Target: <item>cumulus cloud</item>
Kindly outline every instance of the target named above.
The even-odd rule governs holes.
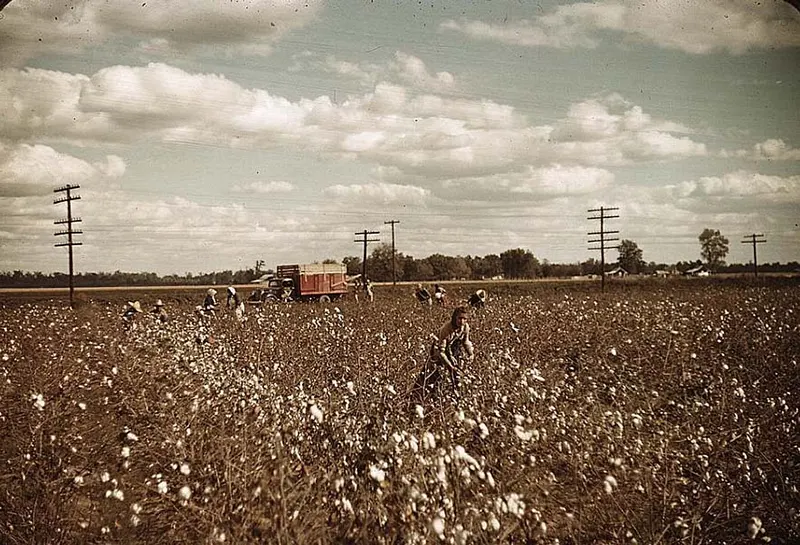
[[[430,195],[430,191],[419,187],[399,185],[381,182],[379,183],[344,185],[339,184],[330,186],[324,189],[323,193],[329,197],[347,201],[358,201],[362,205],[367,202],[383,204],[418,205],[424,205]]]
[[[696,142],[683,134],[692,132],[688,128],[667,120],[657,120],[616,93],[599,98],[595,98],[574,104],[570,107],[566,118],[557,121],[552,130],[551,137],[555,144],[556,153],[562,158],[581,157],[589,164],[613,165],[626,164],[642,160],[647,160],[708,155],[705,144]]]
[[[291,30],[307,24],[318,12],[320,3],[306,0],[250,0],[243,2],[206,3],[202,2],[141,3],[137,2],[98,2],[90,0],[78,0],[67,3],[44,3],[12,2],[3,10],[4,24],[0,26],[0,64],[7,66],[20,66],[28,59],[41,54],[60,54],[67,48],[96,48],[113,36],[135,36],[150,54],[168,54],[177,50],[201,49],[206,53],[217,55],[237,52],[258,55],[268,54],[273,44]]]
[[[800,175],[784,177],[751,172],[743,170],[738,170],[719,177],[709,176],[690,181],[686,181],[671,187],[672,193],[680,198],[735,197],[746,197],[769,201],[779,201],[785,204],[791,203],[800,204]]]
[[[800,160],[800,148],[793,148],[781,139],[770,139],[757,143],[750,150],[742,149],[731,152],[726,150],[720,151],[720,156],[724,158],[741,158],[760,161],[795,161]]]
[[[90,183],[101,183],[105,180],[122,176],[125,170],[125,163],[119,156],[108,155],[105,161],[90,163],[70,155],[59,152],[49,146],[24,144],[16,145],[5,145],[0,142],[0,197],[24,197],[49,194],[57,187],[68,184],[75,185]]]
[[[576,48],[596,48],[604,39],[604,33],[615,33],[626,41],[649,43],[663,48],[679,50],[691,54],[706,54],[721,51],[739,55],[754,50],[796,47],[800,45],[800,16],[788,3],[781,0],[767,0],[755,3],[745,0],[709,0],[701,2],[685,2],[681,0],[671,0],[660,2],[635,2],[631,0],[607,0],[599,2],[562,5],[533,20],[524,20],[511,24],[492,24],[479,21],[447,21],[441,25],[441,29],[463,33],[473,38],[529,47]]]
[[[294,184],[284,181],[272,181],[268,182],[258,181],[244,184],[235,184],[232,189],[236,192],[244,193],[268,194],[273,193],[287,193],[292,192],[295,188]]]

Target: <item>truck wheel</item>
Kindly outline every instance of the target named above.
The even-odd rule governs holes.
[[[327,303],[331,301],[331,300],[330,296],[326,295],[323,295],[319,297],[319,302],[323,303]]]

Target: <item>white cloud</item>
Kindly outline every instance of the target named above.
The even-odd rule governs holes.
[[[325,188],[323,192],[326,196],[342,200],[356,201],[362,206],[367,203],[410,205],[424,205],[430,196],[430,191],[419,187],[399,185],[382,182],[378,183],[343,185],[338,184]]]
[[[91,183],[100,183],[107,178],[116,178],[122,176],[125,170],[125,163],[119,156],[108,155],[105,162],[90,163],[67,154],[61,153],[45,145],[12,144],[6,145],[0,142],[0,197],[23,197],[49,194],[57,187],[69,184],[76,185]]]
[[[726,150],[722,150],[719,155],[724,158],[740,158],[761,161],[795,161],[800,160],[800,148],[793,148],[781,139],[770,139],[757,143],[750,150],[742,149],[731,152]]]
[[[740,54],[750,51],[800,46],[800,15],[784,0],[766,0],[756,3],[745,0],[706,0],[702,2],[685,2],[681,0],[669,0],[658,2],[642,2],[630,0],[607,0],[593,3],[577,3],[558,6],[552,11],[533,20],[523,20],[510,24],[492,24],[476,21],[448,21],[441,25],[442,29],[460,32],[475,38],[529,47],[575,48],[596,48],[604,39],[603,32],[619,33],[625,40],[650,43],[663,48],[680,50],[692,54],[706,54],[719,51]]]
[[[41,54],[58,54],[68,49],[99,47],[113,36],[135,36],[149,54],[164,54],[191,49],[202,49],[204,53],[215,55],[232,53],[261,55],[270,53],[273,44],[289,32],[308,23],[318,12],[321,2],[304,0],[249,0],[245,2],[104,2],[89,0],[78,0],[67,3],[34,3],[14,1],[3,9],[4,24],[0,26],[0,64],[7,66],[20,66],[28,59]]]
[[[292,183],[284,181],[272,181],[268,182],[258,181],[244,184],[237,184],[233,186],[232,190],[236,192],[247,193],[265,194],[276,193],[288,193],[294,191],[295,187]]]
[[[673,194],[680,198],[691,198],[704,199],[708,197],[746,197],[769,201],[774,201],[786,204],[800,204],[800,175],[784,177],[757,173],[742,170],[738,170],[719,177],[703,177],[696,180],[683,182],[672,187]]]

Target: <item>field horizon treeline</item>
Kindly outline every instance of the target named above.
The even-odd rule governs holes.
[[[573,263],[554,263],[537,258],[529,249],[517,248],[483,256],[451,256],[436,254],[420,259],[397,252],[393,263],[391,246],[381,243],[369,256],[366,263],[367,275],[374,282],[385,282],[395,280],[403,282],[458,280],[564,278],[600,274],[602,270],[601,260],[593,258]],[[259,260],[251,268],[208,272],[160,275],[154,272],[133,272],[117,270],[113,272],[79,272],[74,274],[74,285],[78,287],[205,285],[214,284],[246,284],[275,269],[265,266],[265,261]],[[705,264],[702,260],[680,261],[671,264],[643,261],[639,252],[632,257],[623,253],[615,260],[608,256],[605,265],[606,272],[621,266],[627,273],[651,275],[659,272],[676,275]],[[0,287],[15,288],[50,288],[68,286],[69,275],[62,272],[45,273],[15,270],[0,272]],[[723,261],[708,267],[715,273],[745,274],[754,272],[754,264],[727,264]],[[765,273],[800,273],[800,262],[758,264],[758,271]],[[363,272],[362,258],[347,255],[342,259],[324,259],[323,263],[343,263],[347,268],[348,274],[355,275]]]

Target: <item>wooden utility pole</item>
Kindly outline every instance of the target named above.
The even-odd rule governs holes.
[[[367,271],[366,267],[367,255],[367,242],[379,242],[381,239],[369,239],[367,235],[375,235],[379,234],[379,231],[369,231],[365,229],[363,232],[358,232],[354,234],[357,236],[361,236],[361,239],[357,239],[353,242],[359,243],[363,243],[363,250],[362,273],[362,282],[367,282]]]
[[[753,258],[755,279],[758,277],[757,245],[758,244],[767,242],[763,234],[753,234],[745,236],[745,240],[742,240],[741,243],[746,244],[752,244],[753,248]]]
[[[601,291],[604,291],[605,285],[605,259],[604,254],[606,249],[613,249],[620,246],[609,246],[605,244],[608,242],[619,241],[618,237],[609,238],[605,235],[620,233],[616,230],[609,231],[605,230],[604,224],[605,220],[619,217],[619,215],[607,215],[607,212],[620,210],[618,207],[602,207],[594,209],[589,209],[588,212],[593,213],[599,213],[599,215],[587,217],[590,220],[600,220],[600,230],[595,232],[589,232],[588,235],[593,236],[600,236],[596,239],[590,239],[588,243],[599,243],[599,247],[589,247],[588,250],[599,250],[601,254]]]
[[[395,224],[399,224],[401,222],[398,220],[392,220],[388,221],[385,221],[384,224],[390,224],[392,233],[392,273],[393,285],[396,285],[396,261],[395,238],[395,230],[394,228]]]
[[[64,192],[65,196],[55,199],[53,204],[67,203],[67,218],[53,222],[57,225],[66,224],[66,230],[56,232],[55,236],[67,235],[67,242],[56,243],[54,247],[60,247],[67,246],[69,255],[69,288],[70,308],[74,308],[74,279],[73,256],[73,246],[83,245],[73,240],[73,235],[82,234],[82,231],[73,229],[72,225],[83,221],[79,218],[73,218],[71,204],[72,200],[79,200],[80,196],[71,194],[72,191],[80,188],[79,185],[67,185],[54,190],[54,194]]]

